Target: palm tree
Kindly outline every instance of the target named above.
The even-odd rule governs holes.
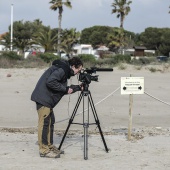
[[[108,34],[107,39],[108,37],[109,42],[108,47],[117,53],[119,52],[122,47],[126,45],[126,38],[124,33],[124,29],[122,28],[118,28],[117,30],[116,28],[114,34]]]
[[[52,35],[52,31],[49,27],[48,30],[43,29],[37,33],[36,32],[33,36],[33,41],[32,39],[31,44],[37,44],[41,46],[45,49],[45,52],[49,52],[54,51],[55,46],[57,39],[57,35],[55,36]]]
[[[49,2],[53,5],[49,7],[51,8],[49,9],[56,11],[58,8],[58,14],[59,12],[58,19],[58,44],[57,51],[59,56],[60,54],[60,47],[61,41],[60,37],[61,33],[61,25],[62,17],[63,9],[63,5],[64,5],[69,8],[72,8],[71,3],[69,0],[67,0],[64,2],[61,0],[52,0]]]
[[[114,13],[118,13],[117,16],[118,19],[120,16],[120,28],[123,28],[123,24],[126,14],[127,16],[130,11],[131,10],[129,5],[133,2],[131,1],[126,2],[128,1],[126,0],[114,0],[114,4],[113,2],[111,6],[115,8],[113,9],[112,10],[112,14]]]
[[[73,52],[73,48],[74,44],[78,43],[78,42],[80,38],[80,32],[76,32],[76,29],[74,28],[69,29],[71,30],[66,29],[63,31],[61,39],[61,50],[62,50],[66,53],[69,58],[71,56],[69,55]]]

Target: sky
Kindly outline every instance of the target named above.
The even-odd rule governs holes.
[[[103,26],[120,27],[120,19],[116,18],[116,14],[112,14],[111,12],[113,8],[111,5],[115,0],[70,0],[72,4],[72,10],[64,6],[62,21],[62,29],[69,28],[67,29],[74,28],[78,31],[97,25]],[[21,20],[26,21],[33,21],[36,19],[40,19],[43,23],[43,25],[49,26],[52,28],[58,28],[58,11],[54,11],[50,9],[51,3],[50,5],[50,0],[0,0],[0,34],[7,32],[11,22],[11,4],[13,4],[13,21],[17,21]],[[124,24],[124,29],[135,33],[139,33],[144,32],[146,28],[151,27],[155,27],[159,28],[170,27],[170,14],[168,13],[170,10],[169,5],[170,7],[170,0],[132,0],[132,3],[130,3],[131,11],[125,19]]]

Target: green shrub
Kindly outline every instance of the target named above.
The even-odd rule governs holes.
[[[141,64],[140,66],[135,66],[134,68],[137,70],[141,70],[142,68]]]
[[[156,58],[154,57],[140,57],[139,59],[135,59],[135,57],[131,62],[132,64],[139,65],[145,65],[156,62]]]
[[[155,68],[152,67],[148,68],[151,72],[156,72],[158,70]]]
[[[60,59],[60,57],[55,55],[51,53],[42,53],[38,55],[38,56],[46,62],[49,63],[57,59]]]
[[[112,57],[113,58],[108,58],[100,59],[96,60],[96,65],[102,66],[103,65],[110,65],[108,66],[117,64],[114,58]]]
[[[18,55],[16,52],[12,51],[4,51],[6,52],[2,52],[1,57],[2,57],[14,60],[21,60],[22,58],[22,56]]]
[[[78,55],[82,61],[83,61],[84,65],[88,65],[88,67],[92,66],[103,67],[105,66],[105,68],[108,64],[109,67],[117,64],[118,63],[124,62],[126,63],[130,63],[131,59],[130,55],[118,55],[112,56],[114,55],[109,55],[109,57],[105,58],[99,58],[97,61],[94,56],[90,54],[80,54],[82,55]]]
[[[110,65],[108,66],[114,65],[121,62],[130,63],[131,59],[130,55],[118,55],[112,56],[114,55],[108,55],[108,57],[106,58],[99,58],[97,61],[94,56],[90,54],[80,54],[82,55],[78,55],[83,62],[84,63],[92,65],[101,66],[106,65]]]
[[[18,60],[12,60],[6,57],[0,56],[0,68],[12,68],[15,63],[16,65],[16,61]]]
[[[141,58],[139,59],[142,64],[150,64],[150,60],[147,58]]]
[[[96,65],[96,60],[94,55],[88,54],[79,54],[78,57],[82,60],[83,64],[84,67],[89,68],[87,67],[92,67]]]
[[[114,62],[117,63],[121,62],[130,63],[131,59],[131,56],[129,55],[123,55],[120,54],[116,55],[112,58],[114,58]]]
[[[95,63],[96,59],[95,61],[95,56],[91,54],[80,54],[79,53],[78,58],[79,56],[83,63],[84,62],[90,62]]]
[[[124,70],[128,67],[127,66],[121,63],[118,65],[118,69],[120,70]]]
[[[141,60],[134,58],[131,60],[131,64],[138,65],[142,65],[142,64]]]
[[[27,56],[29,57],[25,59],[24,60],[22,63],[22,65],[26,68],[34,68],[38,67],[39,68],[43,67],[47,67],[50,65],[38,56],[36,55],[29,55],[31,56]]]

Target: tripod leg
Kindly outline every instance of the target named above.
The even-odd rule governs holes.
[[[84,126],[84,159],[87,160],[88,158],[88,125],[89,127],[88,123],[85,123]]]
[[[64,141],[68,131],[72,123],[75,116],[80,103],[83,96],[83,95],[82,91],[79,97],[73,112],[71,118],[70,117],[69,122],[63,137],[60,144],[58,149],[60,150]]]
[[[88,94],[87,91],[83,97],[83,120],[84,134],[84,159],[87,160],[88,158],[88,135],[89,121],[89,99],[88,101],[88,105],[87,114],[85,114],[84,109],[84,101],[85,97],[84,96],[86,96],[87,97],[89,93]]]
[[[100,126],[100,122],[98,118],[97,114],[93,101],[92,97],[90,92],[89,91],[89,96],[90,106],[91,106],[95,121],[98,127],[102,140],[105,147],[106,152],[110,151],[109,150],[107,147],[104,136],[102,130]]]

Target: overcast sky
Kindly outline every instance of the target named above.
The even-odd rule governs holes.
[[[75,28],[80,31],[85,28],[91,27],[95,25],[105,26],[120,27],[120,20],[116,18],[116,14],[111,14],[112,9],[111,5],[113,2],[113,0],[71,0],[72,5],[72,9],[64,8],[62,22],[62,28]],[[11,4],[14,4],[13,9],[14,9],[13,16],[13,20],[16,21],[22,20],[27,21],[33,21],[36,19],[40,19],[43,23],[43,25],[49,26],[52,28],[58,28],[58,11],[54,11],[50,10],[50,6],[49,1],[51,0],[0,0],[0,34],[6,32],[11,22]],[[124,28],[129,31],[136,33],[140,33],[144,31],[148,27],[156,27],[161,28],[166,27],[170,27],[170,16],[169,12],[170,0],[132,0],[132,4],[130,5],[131,11],[128,16],[126,16],[124,23]]]

